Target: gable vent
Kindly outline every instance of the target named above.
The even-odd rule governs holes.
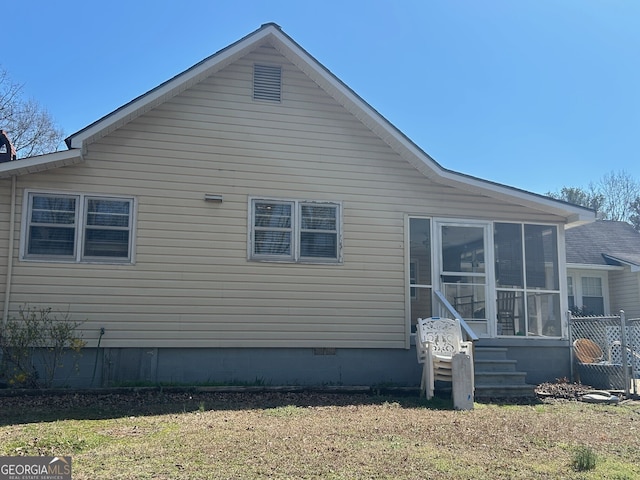
[[[264,100],[277,102],[281,102],[281,67],[277,66],[254,65],[253,92],[253,98],[256,100]]]

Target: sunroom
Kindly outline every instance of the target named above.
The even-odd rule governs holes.
[[[440,304],[449,304],[479,338],[509,337],[566,338],[566,327],[562,312],[566,311],[566,298],[558,225],[510,222],[436,218],[409,216],[407,220],[410,247],[407,255],[408,289],[407,294],[413,330],[418,318],[443,315]]]

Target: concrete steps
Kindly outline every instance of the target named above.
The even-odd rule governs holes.
[[[517,361],[508,359],[507,355],[508,349],[500,347],[483,347],[475,346],[474,353],[475,398],[479,399],[498,398],[535,398],[535,386],[526,383],[526,373],[517,371]]]

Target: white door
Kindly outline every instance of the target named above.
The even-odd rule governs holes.
[[[436,223],[436,233],[439,245],[438,251],[439,289],[445,296],[449,302],[478,335],[487,336],[491,330],[489,323],[491,312],[488,291],[491,264],[489,260],[491,256],[487,249],[489,244],[489,223],[447,222],[441,221]]]

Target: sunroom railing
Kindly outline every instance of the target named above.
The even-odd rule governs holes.
[[[479,338],[458,312],[455,309],[446,298],[442,292],[438,290],[434,290],[435,296],[440,309],[446,311],[447,315],[459,320],[463,333],[466,337],[465,340],[474,342],[480,339]],[[440,316],[446,316],[441,314]]]

